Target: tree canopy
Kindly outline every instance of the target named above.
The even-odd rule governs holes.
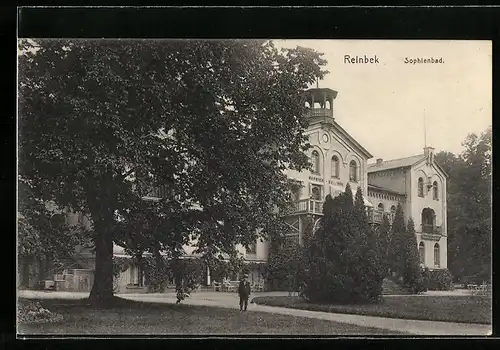
[[[349,183],[344,192],[334,198],[327,196],[323,208],[323,214],[320,227],[312,238],[308,248],[307,261],[308,265],[304,295],[311,301],[320,302],[351,303],[370,302],[376,302],[382,291],[383,271],[381,253],[378,247],[376,237],[368,223],[361,188],[358,188],[354,200]]]
[[[257,233],[273,236],[283,228],[274,209],[284,206],[289,196],[289,183],[282,170],[289,168],[300,170],[309,165],[304,152],[308,146],[303,132],[307,125],[304,113],[303,90],[326,73],[321,67],[326,63],[316,51],[303,48],[277,50],[270,40],[186,40],[180,41],[140,40],[41,40],[20,42],[19,70],[19,175],[32,183],[36,197],[85,214],[91,218],[96,255],[95,281],[91,293],[91,299],[101,304],[112,298],[112,242],[123,244],[128,248],[153,252],[168,251],[175,256],[182,255],[182,244],[195,241],[199,253],[212,255],[233,251],[237,242],[247,246],[255,241]],[[168,189],[159,201],[144,203],[142,196],[158,185]]]
[[[478,281],[490,279],[492,259],[491,251],[492,219],[492,199],[491,195],[492,185],[492,130],[490,125],[481,135],[469,134],[463,142],[464,151],[458,155],[448,152],[441,152],[436,154],[436,160],[449,176],[447,183],[447,200],[448,218],[447,222],[448,244],[448,267],[454,277],[461,278],[472,278]]]

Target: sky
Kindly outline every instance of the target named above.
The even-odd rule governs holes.
[[[422,153],[425,144],[435,148],[435,152],[448,151],[457,154],[463,151],[461,144],[469,133],[482,133],[492,122],[492,47],[490,41],[466,41],[368,40],[274,40],[276,47],[309,47],[323,53],[328,63],[325,68],[330,73],[319,83],[319,87],[330,88],[339,92],[333,104],[334,119],[374,157],[368,163],[374,162],[376,158],[391,159],[405,157]],[[379,64],[345,63],[345,55],[378,58]],[[405,63],[405,59],[426,58],[443,58],[443,63]]]

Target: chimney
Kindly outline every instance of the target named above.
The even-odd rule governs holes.
[[[383,159],[382,158],[378,158],[376,161],[376,164],[379,165],[383,163]]]

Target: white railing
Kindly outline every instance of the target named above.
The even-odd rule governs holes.
[[[393,213],[385,212],[381,210],[375,209],[368,211],[368,219],[369,223],[380,224],[383,222],[383,216],[386,214],[390,225],[393,222],[395,214]]]
[[[294,204],[294,206],[291,211],[290,214],[313,214],[322,215],[323,213],[323,202],[318,200],[308,199],[304,199],[306,200],[300,200]]]

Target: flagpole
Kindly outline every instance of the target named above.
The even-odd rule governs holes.
[[[424,110],[424,114],[423,118],[424,124],[424,147],[427,147],[426,138],[426,121],[425,108]]]

